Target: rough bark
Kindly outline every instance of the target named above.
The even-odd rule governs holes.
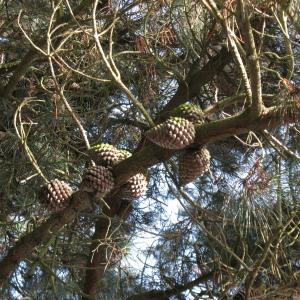
[[[107,246],[105,243],[105,239],[108,233],[109,223],[109,219],[117,215],[121,204],[114,199],[112,194],[109,199],[105,199],[110,208],[104,207],[103,211],[106,217],[102,217],[98,219],[95,225],[95,230],[94,234],[92,238],[93,242],[91,243],[90,250],[90,255],[85,276],[84,289],[84,294],[89,295],[89,297],[84,297],[81,299],[91,299],[96,298],[96,296],[98,289],[99,280],[103,275],[107,266],[107,257],[106,252]]]

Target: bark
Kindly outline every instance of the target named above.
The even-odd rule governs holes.
[[[118,214],[121,203],[116,201],[112,195],[110,199],[106,199],[107,204],[110,206],[110,210],[106,207],[103,208],[103,212],[108,217],[103,217],[98,220],[95,225],[95,232],[92,239],[93,241],[90,247],[90,255],[89,260],[87,264],[87,268],[85,277],[84,288],[84,294],[89,295],[89,297],[84,297],[81,299],[96,299],[97,292],[98,288],[99,280],[102,277],[108,264],[106,252],[107,246],[105,242],[106,235],[108,234],[109,222],[108,218],[112,218]]]
[[[299,118],[300,112],[300,103],[297,102],[284,107],[272,107],[265,109],[262,115],[256,119],[249,118],[249,112],[247,111],[241,114],[225,119],[203,124],[196,127],[196,137],[194,143],[191,147],[197,147],[201,145],[222,140],[230,136],[246,133],[250,131],[268,129],[282,124],[295,122],[295,118]],[[89,207],[92,199],[91,195],[78,191],[73,194],[71,205],[60,213],[53,214],[48,220],[33,231],[20,239],[15,246],[10,249],[6,257],[0,263],[0,287],[9,277],[9,276],[15,269],[20,262],[30,256],[34,248],[50,240],[53,232],[56,232],[66,224],[70,223],[76,216],[79,212],[84,210]],[[144,170],[151,166],[168,159],[178,151],[173,150],[163,149],[153,144],[150,144],[113,168],[115,180],[115,190],[106,198],[112,201],[115,191],[132,176],[139,172]],[[116,198],[116,201],[110,202],[111,208],[111,215],[117,215],[121,204]]]
[[[107,219],[104,220],[100,219],[96,223],[95,228],[95,232],[93,236],[93,241],[90,248],[90,256],[89,261],[87,264],[87,269],[85,277],[84,288],[84,294],[89,295],[89,297],[84,297],[81,299],[91,299],[96,298],[97,291],[98,285],[98,279],[101,278],[105,270],[107,258],[106,260],[106,250],[107,246],[104,244],[100,246],[99,245],[100,242],[104,242],[107,230],[109,223]],[[95,249],[97,249],[95,253]]]

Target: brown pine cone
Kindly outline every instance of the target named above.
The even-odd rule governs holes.
[[[69,205],[71,194],[72,196],[72,190],[71,188],[66,182],[58,180],[59,179],[54,179],[47,184],[41,188],[40,194],[41,202],[46,205],[48,209],[54,211],[58,211],[63,209]]]
[[[145,194],[147,190],[147,180],[144,174],[140,173],[138,173],[130,178],[125,185],[120,188],[120,190],[116,196],[117,198],[128,201],[131,201]]]
[[[95,193],[96,198],[97,197],[102,197],[107,193],[113,189],[114,185],[114,181],[113,176],[110,170],[107,168],[103,166],[93,166],[89,168],[88,168],[83,177],[83,179],[80,186],[80,190],[90,193]]]
[[[149,130],[145,134],[145,136],[154,143],[164,148],[171,149],[181,149],[189,145],[193,142],[195,135],[195,129],[193,124],[189,121],[185,119],[177,117],[172,117],[163,123]]]
[[[203,175],[203,174],[209,170],[210,164],[210,154],[208,150],[204,148],[194,151],[188,150],[180,156],[179,161],[179,182],[180,186],[182,186],[194,180],[198,177]]]

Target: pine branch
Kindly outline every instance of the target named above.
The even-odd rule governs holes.
[[[10,78],[8,82],[4,87],[0,87],[0,93],[3,98],[7,97],[12,93],[18,82],[26,73],[31,65],[42,55],[35,48],[31,48],[27,53],[20,62],[14,69],[13,74]],[[63,23],[68,23],[68,26],[64,26],[59,28],[56,32],[57,35],[61,34],[69,29],[72,24],[73,16],[71,15],[64,15],[56,20],[55,26],[58,26]],[[83,0],[74,10],[74,15],[77,16],[85,12],[87,7],[93,1],[89,0]],[[43,49],[47,43],[47,35],[42,35],[44,37],[34,43],[34,44]]]
[[[128,297],[126,300],[164,300],[169,299],[169,297],[175,296],[180,294],[181,293],[198,285],[212,279],[214,275],[214,272],[209,272],[188,283],[180,285],[178,285],[173,288],[161,291],[162,290],[153,290]]]
[[[84,192],[77,192],[72,195],[71,205],[64,210],[58,213],[52,215],[49,219],[34,230],[30,233],[24,236],[9,250],[7,255],[0,263],[0,285],[1,289],[4,284],[9,278],[10,274],[13,272],[20,262],[32,254],[34,248],[43,244],[50,240],[54,233],[58,232],[65,224],[72,222],[79,212],[89,207],[92,203],[92,199],[90,195]]]
[[[20,262],[28,257],[32,252],[34,248],[50,240],[53,232],[55,232],[73,220],[79,212],[83,211],[89,207],[92,199],[89,194],[78,191],[73,194],[71,205],[64,210],[51,216],[48,220],[33,231],[20,239],[15,246],[10,249],[6,257],[0,263],[0,286],[2,286]],[[250,131],[261,130],[270,128],[288,123],[293,123],[295,116],[295,105],[284,106],[285,113],[282,117],[282,107],[272,107],[264,111],[263,115],[254,120],[247,112],[229,118],[200,125],[196,127],[196,137],[193,146],[199,147],[201,145],[214,142],[225,139],[231,136],[246,133]],[[144,170],[160,162],[165,161],[179,151],[164,149],[153,144],[147,146],[129,158],[121,162],[111,170],[115,176],[115,189],[106,199],[113,199],[113,195],[122,184],[126,183],[128,179],[139,172]],[[120,202],[114,201],[110,203],[112,212],[111,216],[117,215]]]
[[[248,6],[243,0],[239,0],[238,3],[239,12],[241,16],[240,19],[241,23],[242,33],[245,39],[248,66],[249,70],[249,77],[250,81],[252,98],[251,101],[251,114],[254,118],[258,116],[262,113],[264,107],[262,99],[261,75],[259,59],[258,56],[255,43],[249,16]]]
[[[206,65],[201,68],[198,66],[192,67],[189,73],[185,82],[180,83],[176,93],[173,97],[160,113],[159,120],[163,120],[167,117],[168,113],[181,104],[194,97],[198,95],[202,87],[209,82],[232,60],[232,56],[224,46],[219,53],[208,61]]]

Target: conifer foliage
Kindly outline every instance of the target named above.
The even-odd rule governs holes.
[[[249,0],[166,0],[152,1],[130,0],[30,0],[14,1],[0,0],[0,290],[0,299],[98,299],[109,300],[192,299],[298,299],[300,292],[299,276],[300,198],[299,168],[300,154],[300,90],[299,1]]]

